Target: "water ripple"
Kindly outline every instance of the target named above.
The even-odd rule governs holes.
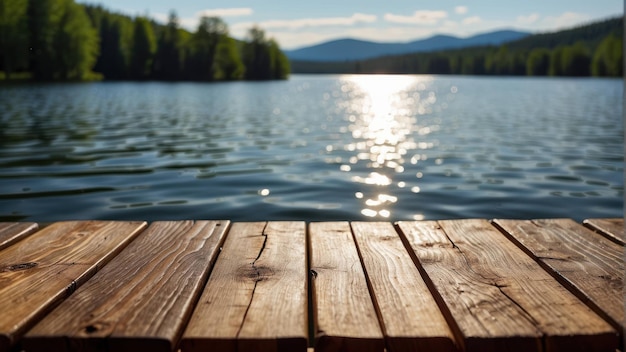
[[[70,218],[146,219],[220,218],[238,220],[388,220],[460,218],[622,217],[623,161],[622,80],[597,79],[486,78],[443,76],[377,76],[295,76],[287,82],[240,82],[223,84],[114,83],[13,85],[0,87],[0,220],[22,220],[51,221]]]

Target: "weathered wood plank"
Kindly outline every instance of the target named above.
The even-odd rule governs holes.
[[[383,335],[369,291],[363,270],[351,231],[349,223],[345,222],[331,222],[327,223],[310,223],[309,228],[310,264],[312,276],[312,288],[315,331],[315,351],[383,351],[384,347]]]
[[[23,345],[27,351],[96,351],[100,350],[119,351],[135,351],[144,350],[170,352],[175,348],[208,276],[209,271],[217,256],[228,225],[227,221],[165,221],[155,222],[80,289],[53,311],[24,336]]]
[[[270,222],[266,223],[237,223],[233,224],[210,278],[183,336],[181,344],[183,351],[307,351],[307,284],[305,222]]]
[[[562,286],[536,263],[485,220],[470,219],[433,222],[400,222],[399,226],[429,278],[429,284],[433,286],[448,310],[444,312],[454,319],[453,330],[463,338],[464,350],[472,351],[614,351],[618,344],[617,335],[613,328]]]
[[[239,333],[239,346],[238,351],[305,351],[308,344],[308,317],[306,235],[306,226],[304,222],[269,222],[264,231],[266,238],[265,247],[254,263],[259,274],[254,293],[254,297],[248,309],[244,323]]]
[[[388,351],[435,351],[439,352],[456,351],[453,334],[439,308],[392,224],[377,222],[353,222],[352,227],[358,249],[365,268],[365,273],[374,297],[374,302],[382,322]]]
[[[38,230],[38,224],[30,222],[19,222],[17,223],[0,223],[0,250],[5,248],[20,240],[33,233]]]
[[[493,223],[502,230],[511,240],[535,259],[560,282],[609,322],[623,334],[624,328],[624,277],[623,246],[617,244],[592,232],[588,229],[570,219],[554,219],[527,221],[517,220],[506,220],[496,219]]]
[[[55,223],[5,249],[0,252],[0,317],[0,351],[6,351],[29,328],[46,313],[88,279],[107,262],[116,255],[147,225],[143,222],[79,221]]]
[[[583,221],[583,224],[589,228],[597,232],[611,240],[623,246],[626,245],[626,236],[624,232],[624,218],[603,218],[601,219],[587,219]]]

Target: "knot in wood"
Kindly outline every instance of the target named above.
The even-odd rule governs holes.
[[[237,276],[240,280],[245,281],[251,280],[256,282],[263,281],[268,279],[274,275],[274,271],[270,268],[266,266],[260,265],[261,266],[253,265],[248,265],[240,267],[237,271]]]
[[[624,283],[622,279],[618,277],[614,277],[610,275],[600,275],[599,277],[605,281],[606,281],[608,285],[612,288],[617,291],[622,291],[624,286]]]
[[[0,269],[0,272],[12,272],[26,270],[36,267],[39,264],[35,262],[27,262],[25,263],[21,263],[9,265],[5,267]]]
[[[112,324],[105,322],[93,322],[83,327],[81,335],[86,336],[107,336],[111,334],[112,330]]]

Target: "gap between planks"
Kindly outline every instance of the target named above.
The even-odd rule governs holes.
[[[382,333],[385,328],[386,324],[385,324],[383,315],[381,312],[380,304],[376,300],[376,290],[372,282],[372,278],[365,276],[367,269],[367,260],[363,260],[364,256],[363,252],[368,251],[364,245],[363,250],[359,249],[358,244],[357,245],[357,254],[360,264],[362,268],[363,272],[362,274],[366,284],[366,290],[371,294],[371,298],[373,301],[369,304],[373,304],[374,311],[375,317],[373,320],[381,323],[378,323],[379,329],[384,329],[382,330],[378,330]],[[264,269],[258,270],[261,268],[257,264],[259,259],[260,259],[265,247],[267,244],[267,236],[265,235],[265,226],[261,233],[264,238],[261,248],[252,262],[251,267],[254,270],[256,277],[263,276],[262,271]],[[252,343],[245,339],[241,339],[239,343],[240,347],[244,347],[245,350],[247,344],[251,351],[260,346],[267,346],[267,340],[259,340],[256,342],[252,341]],[[247,319],[251,319],[248,317],[252,305],[251,302],[255,300],[252,296],[241,321],[237,335],[238,337],[243,330],[244,323]],[[348,231],[351,235],[354,241],[358,241],[358,232],[363,230],[354,230],[355,227],[358,228],[361,226],[356,223],[352,223],[352,228],[348,227]],[[303,231],[304,243],[304,248],[311,245],[311,230],[309,227],[309,231]],[[310,267],[312,271],[310,272],[315,272],[313,263],[308,266],[306,265],[307,259],[307,255],[306,250],[303,256],[304,260],[304,278],[308,277],[308,272],[307,268]],[[286,224],[282,222],[270,222],[268,223],[264,223],[266,227],[269,224],[274,224],[278,226]],[[255,281],[253,290],[252,291],[254,296],[256,290],[256,286],[259,281]],[[306,332],[306,323],[305,326],[305,334],[299,334],[300,336],[304,336],[305,342],[308,335]],[[315,294],[315,290],[312,290],[313,294],[309,300],[306,300],[306,292],[305,295],[305,301],[309,301],[313,301],[313,295]],[[318,306],[314,306],[313,309],[314,314],[318,314]],[[305,279],[304,283],[305,293],[307,286],[307,279]],[[277,346],[275,342],[271,343],[273,350]],[[306,303],[304,309],[305,310],[303,314],[306,316],[307,312]],[[318,350],[323,350],[322,346],[318,346]],[[313,279],[319,284],[319,280],[315,279],[316,275]],[[455,325],[455,322],[451,320],[451,325]],[[368,223],[363,223],[366,229]],[[439,299],[440,306],[443,300]],[[309,256],[311,255],[310,250],[312,248],[309,248]],[[443,307],[442,311],[446,311],[445,307]],[[425,272],[421,272],[423,277]],[[302,341],[300,337],[298,341]],[[299,346],[301,346],[301,342],[299,342]],[[27,238],[26,235],[22,238]],[[452,243],[453,247],[456,244]],[[312,225],[317,223],[312,223],[310,226]],[[240,223],[243,224],[249,224],[247,223]],[[302,221],[301,224],[305,224]],[[367,346],[371,348],[371,345]],[[321,223],[324,224],[329,224],[327,223]],[[314,225],[314,227],[318,225]],[[307,239],[307,235],[309,238]]]
[[[623,337],[624,331],[624,298],[623,294],[624,284],[624,247],[578,224],[570,219],[547,219],[530,221],[512,220],[501,220],[497,219],[492,222],[514,243],[523,250],[558,281],[612,325]]]
[[[146,350],[166,352],[175,348],[214,262],[229,222],[209,221],[164,221],[153,223],[95,276],[26,334],[22,344],[27,351],[47,351],[52,349],[56,351],[95,350],[127,351]]]
[[[437,298],[465,351],[614,351],[618,344],[617,334],[611,326],[554,279],[530,257],[518,248],[486,220],[467,219],[440,221],[402,222],[398,225],[413,252],[416,263],[422,267],[433,293]]]

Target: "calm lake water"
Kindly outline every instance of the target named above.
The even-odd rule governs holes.
[[[318,76],[295,75],[288,81],[252,83],[119,83],[51,84],[0,86],[0,221],[24,220],[45,222],[67,219],[230,219],[238,221],[269,220],[390,220],[480,218],[622,217],[624,180],[623,80],[606,79],[500,78],[444,76]]]

